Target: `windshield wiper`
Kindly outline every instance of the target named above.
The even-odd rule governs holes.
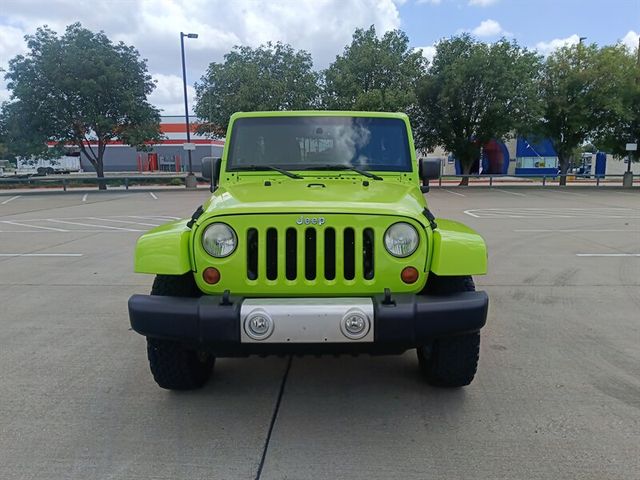
[[[307,170],[335,170],[339,171],[344,170],[348,170],[353,171],[366,177],[371,178],[375,180],[383,180],[383,178],[379,176],[353,166],[347,165],[343,165],[339,164],[337,165],[331,165],[311,166],[304,169]]]
[[[236,170],[257,171],[263,171],[270,170],[278,172],[287,176],[291,178],[298,179],[303,179],[304,177],[279,167],[268,165],[250,165],[246,166],[242,166]]]

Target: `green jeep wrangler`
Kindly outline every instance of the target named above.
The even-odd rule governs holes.
[[[481,330],[487,318],[488,296],[475,288],[471,275],[487,273],[487,254],[484,240],[473,230],[455,221],[434,218],[423,195],[428,189],[428,181],[440,177],[440,161],[417,160],[408,116],[397,113],[295,111],[238,113],[231,117],[222,158],[203,160],[203,176],[211,181],[212,196],[189,218],[158,227],[139,237],[135,253],[135,271],[156,275],[150,295],[133,295],[128,303],[131,326],[146,338],[151,371],[159,386],[169,389],[191,389],[203,386],[211,374],[215,358],[253,355],[346,353],[399,354],[415,347],[422,374],[430,384],[453,387],[468,385],[476,374]]]

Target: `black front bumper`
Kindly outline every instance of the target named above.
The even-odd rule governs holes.
[[[129,300],[129,315],[133,329],[144,336],[174,340],[212,352],[219,356],[240,356],[252,354],[269,354],[292,353],[310,354],[319,353],[398,353],[413,347],[427,344],[435,338],[479,331],[485,325],[488,308],[488,296],[485,292],[464,292],[443,296],[394,295],[391,302],[385,302],[383,296],[372,297],[374,309],[374,343],[332,343],[306,344],[241,343],[240,309],[243,299],[231,297],[226,303],[221,296],[205,296],[198,298],[188,298],[144,295],[133,295]]]

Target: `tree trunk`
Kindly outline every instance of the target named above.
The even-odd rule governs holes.
[[[98,182],[98,188],[101,190],[107,190],[106,182],[102,181],[104,177],[103,155],[107,144],[99,138],[98,154],[96,155],[90,144],[89,140],[84,137],[82,132],[80,131],[77,136],[76,143],[82,152],[89,161],[96,171]]]
[[[567,174],[569,166],[569,158],[570,157],[558,152],[558,156],[560,167],[560,174],[564,176],[560,176],[559,185],[562,186],[566,186],[567,180],[566,174]]]
[[[95,167],[98,180],[98,186],[99,190],[106,190],[107,188],[106,182],[102,179],[104,179],[104,169],[102,156],[100,156],[97,160]]]
[[[98,154],[96,160],[96,172],[98,180],[98,186],[99,190],[106,190],[107,188],[106,182],[102,181],[104,178],[104,166],[103,161],[104,153],[106,149],[106,142],[102,138],[98,138]]]
[[[464,162],[464,164],[461,160],[462,173],[463,175],[467,175],[471,174],[472,162]],[[459,185],[460,186],[468,186],[469,184],[469,176],[465,176],[461,178]]]

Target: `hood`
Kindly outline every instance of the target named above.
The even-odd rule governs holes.
[[[340,213],[394,215],[406,216],[420,219],[426,203],[418,185],[412,183],[403,183],[386,178],[382,181],[347,178],[314,178],[316,179],[293,180],[285,179],[276,181],[244,182],[236,184],[227,184],[219,188],[204,207],[206,213],[203,217],[220,214],[275,213]]]

